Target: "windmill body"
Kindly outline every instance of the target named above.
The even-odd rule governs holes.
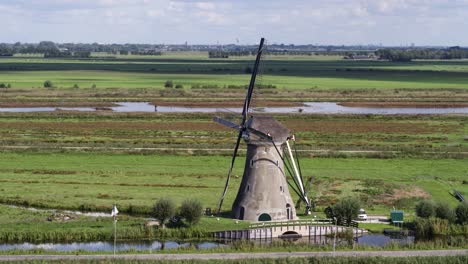
[[[232,208],[233,215],[236,219],[255,221],[288,220],[297,219],[295,207],[288,188],[288,183],[284,167],[285,154],[281,154],[284,144],[288,148],[289,162],[293,165],[295,177],[291,177],[297,187],[291,187],[307,205],[310,209],[310,205],[304,190],[299,166],[295,162],[288,141],[290,137],[290,131],[273,118],[266,116],[253,116],[247,119],[252,94],[263,48],[264,39],[262,37],[259,47],[250,83],[244,103],[241,121],[239,125],[227,120],[215,117],[214,121],[233,129],[238,130],[238,135],[225,185],[218,208],[218,214],[220,214],[223,202],[226,195],[241,139],[247,143],[247,156],[242,181]],[[293,175],[288,164],[287,169],[290,175]]]
[[[244,172],[241,184],[232,208],[233,218],[252,221],[289,220],[297,218],[294,203],[289,192],[288,185],[284,171],[284,164],[279,152],[289,135],[289,130],[283,126],[277,121],[271,117],[255,116],[249,119],[247,123],[248,131],[252,129],[269,135],[275,140],[271,141],[261,137],[253,133],[248,132],[243,135],[244,139],[247,144],[247,154]]]

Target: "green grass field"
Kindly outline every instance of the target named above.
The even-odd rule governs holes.
[[[208,59],[205,55],[180,53],[175,55],[146,57],[130,56],[121,56],[117,58],[65,59],[24,58],[18,57],[0,59],[0,82],[10,83],[15,88],[23,88],[42,87],[44,80],[52,80],[57,87],[68,88],[76,84],[83,88],[89,88],[94,84],[99,88],[161,88],[165,80],[172,80],[189,88],[193,85],[243,85],[248,83],[249,75],[244,71],[252,65],[253,58],[245,57],[230,59]],[[468,61],[417,61],[409,63],[395,63],[379,61],[349,61],[311,56],[293,57],[278,57],[267,58],[262,63],[260,82],[289,90],[313,88],[318,89],[427,89],[447,88],[456,89],[468,89]]]
[[[2,183],[0,198],[3,203],[26,205],[36,207],[71,209],[89,208],[93,210],[109,211],[113,203],[117,203],[124,211],[130,206],[142,207],[149,211],[152,205],[158,198],[167,197],[178,203],[189,197],[199,199],[205,207],[215,208],[222,190],[229,163],[229,157],[209,156],[191,156],[149,155],[73,153],[58,154],[21,153],[2,153],[0,161],[0,179]],[[352,195],[367,198],[370,212],[384,213],[394,206],[398,206],[401,198],[431,198],[448,202],[455,206],[457,202],[449,193],[452,187],[456,188],[464,194],[468,194],[468,187],[461,182],[468,174],[468,168],[465,160],[441,159],[375,159],[357,158],[338,159],[314,158],[302,160],[303,174],[309,176],[314,176],[316,180],[311,196],[317,196],[318,202],[322,208],[337,199]],[[225,202],[225,211],[229,210],[239,187],[244,160],[241,156],[235,167],[233,180]],[[404,206],[411,212],[415,202],[399,205]],[[367,194],[372,191],[372,198]]]
[[[114,113],[107,111],[88,113],[58,111],[51,113],[0,113],[0,204],[36,207],[110,212],[112,204],[117,203],[122,212],[148,215],[154,202],[161,197],[171,198],[178,204],[188,197],[199,199],[205,207],[215,208],[224,184],[235,134],[213,123],[211,114]],[[445,201],[454,207],[458,202],[448,193],[454,188],[468,197],[468,185],[462,183],[468,176],[466,157],[468,150],[468,122],[466,116],[374,116],[306,115],[275,115],[297,135],[304,176],[314,176],[312,196],[316,202],[319,217],[325,207],[346,196],[358,196],[369,213],[387,215],[392,207],[403,209],[411,217],[416,202],[422,199]],[[253,65],[253,56],[224,59],[208,59],[206,53],[171,53],[160,56],[139,56],[95,57],[88,59],[46,59],[39,57],[0,58],[0,82],[13,87],[0,89],[0,103],[21,106],[31,103],[101,103],[105,105],[118,101],[179,102],[241,102],[250,77],[247,69]],[[396,63],[380,61],[348,61],[333,57],[311,56],[277,56],[264,59],[258,83],[276,87],[256,90],[255,101],[263,100],[300,102],[309,101],[468,102],[468,60],[446,61],[416,61],[409,63]],[[0,235],[3,240],[25,241],[109,239],[110,220],[81,217],[69,223],[48,223],[45,212],[32,212],[0,205]],[[245,227],[247,223],[236,224],[232,219],[204,217],[197,228],[207,231]],[[139,238],[148,231],[142,228],[144,218],[125,216],[122,222],[127,238]],[[244,159],[241,151],[223,210],[229,211],[240,183]],[[184,86],[180,89],[163,88],[167,79]],[[52,80],[55,88],[43,88],[44,80]]]

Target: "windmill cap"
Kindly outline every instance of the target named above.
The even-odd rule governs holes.
[[[275,143],[282,143],[286,141],[290,134],[290,130],[284,126],[274,118],[270,116],[252,116],[247,122],[247,128],[251,128],[261,132],[270,136],[271,136]],[[254,141],[269,142],[269,140],[261,137],[253,133],[249,133],[250,141]]]

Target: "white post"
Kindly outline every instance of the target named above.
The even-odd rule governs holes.
[[[118,213],[119,213],[117,208],[115,204],[114,204],[112,209],[111,216],[113,217],[114,235],[114,246],[113,244],[114,257],[116,254],[116,229],[117,217]]]
[[[113,217],[114,221],[114,247],[113,245],[114,253],[114,257],[116,254],[116,226],[117,220],[116,215]]]

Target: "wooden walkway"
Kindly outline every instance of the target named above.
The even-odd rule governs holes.
[[[239,230],[229,230],[214,232],[214,237],[218,239],[265,239],[280,238],[286,236],[293,236],[308,237],[313,240],[323,236],[332,235],[336,233],[345,233],[351,231],[357,237],[367,233],[367,230],[363,229],[357,227],[357,223],[353,222],[351,227],[333,225],[332,221],[327,219],[323,219],[321,220],[300,220],[288,221],[266,222],[260,222],[251,224],[249,229]]]

